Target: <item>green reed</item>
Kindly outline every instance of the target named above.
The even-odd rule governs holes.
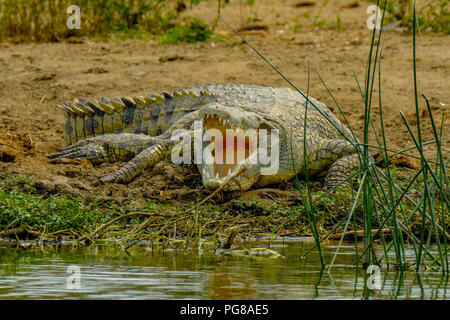
[[[359,177],[356,194],[352,189],[353,202],[348,214],[326,235],[319,238],[314,214],[317,201],[335,191],[338,186],[313,199],[310,195],[310,182],[308,173],[303,187],[297,180],[296,186],[302,198],[315,242],[314,246],[305,255],[317,247],[322,264],[324,263],[320,244],[339,228],[343,230],[335,255],[327,265],[330,271],[352,219],[354,229],[358,219],[362,219],[364,228],[363,242],[364,248],[360,254],[355,248],[355,265],[362,260],[365,267],[371,264],[380,264],[380,258],[375,256],[374,245],[380,236],[386,265],[393,263],[403,272],[413,265],[417,271],[424,266],[438,266],[443,272],[448,274],[448,222],[450,209],[448,200],[449,184],[447,169],[449,161],[444,160],[441,141],[444,123],[442,118],[439,131],[427,99],[424,96],[434,135],[434,141],[423,141],[423,129],[420,123],[416,63],[416,44],[415,37],[416,14],[413,12],[413,72],[417,134],[415,135],[403,114],[402,116],[414,145],[400,150],[388,149],[383,113],[381,79],[382,29],[378,31],[374,28],[372,35],[363,86],[361,86],[355,76],[364,107],[363,143],[359,142],[339,103],[318,73],[319,78],[337,107],[344,122],[350,130],[352,137],[347,137],[342,131],[329,121],[347,140],[355,146],[360,162],[360,170],[351,174],[340,186],[345,184]],[[421,166],[414,176],[409,179],[406,187],[400,187],[388,162],[392,157],[400,154],[421,160]],[[267,63],[292,87],[306,99],[307,106],[315,109],[327,118],[309,99],[309,70],[308,74],[308,91],[306,95],[301,91],[279,70],[236,30],[221,18],[228,25]],[[379,134],[371,115],[373,92],[376,82],[378,86]],[[424,195],[418,202],[411,197],[412,188],[422,180]],[[406,260],[405,243],[412,243],[415,254],[415,261]],[[431,145],[436,148],[436,157],[434,161],[424,156],[424,147]],[[411,224],[419,219],[421,226],[419,237],[411,230]],[[381,160],[374,162],[370,150],[381,150]],[[438,251],[436,255],[429,251],[429,245],[432,239],[437,243]],[[392,241],[386,241],[382,228],[389,228]],[[368,143],[372,133],[377,145]],[[381,20],[384,21],[386,6],[385,0]],[[395,261],[391,261],[389,253],[393,249]],[[374,225],[379,229],[373,236],[372,231]],[[378,164],[384,164],[384,171],[378,168]],[[303,194],[306,188],[308,198]],[[410,154],[414,151],[420,155]],[[305,136],[304,147],[307,145]]]

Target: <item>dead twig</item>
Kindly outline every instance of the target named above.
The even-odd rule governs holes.
[[[361,237],[363,236],[365,231],[363,230],[357,230],[353,231],[349,231],[344,233],[339,233],[333,234],[328,237],[328,239],[334,240],[335,239],[340,239],[343,235],[344,239],[346,239],[351,238],[355,236],[357,237]],[[391,230],[389,228],[385,228],[381,230],[381,232],[386,233],[390,233]],[[379,229],[372,229],[371,231],[372,235],[374,235],[378,233]]]
[[[178,214],[170,213],[168,214],[164,213],[160,213],[141,211],[133,212],[122,215],[111,220],[98,228],[93,232],[87,236],[83,236],[80,240],[81,241],[85,239],[95,239],[98,234],[112,224],[124,218],[128,218],[129,217],[142,215],[142,216],[165,217],[177,217],[185,215],[196,209],[213,197],[247,169],[244,166],[236,173],[231,177],[221,186],[200,202],[196,205]]]
[[[85,238],[90,238],[92,239],[96,237],[96,235],[103,230],[108,227],[112,224],[124,218],[126,218],[139,215],[150,216],[169,217],[176,216],[176,214],[166,214],[150,212],[132,212],[130,213],[124,214],[111,220],[107,223],[103,225],[98,228],[87,237],[83,237],[79,240],[83,240]]]

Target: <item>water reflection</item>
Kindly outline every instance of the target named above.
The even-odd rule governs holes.
[[[430,271],[418,274],[414,272],[402,272],[392,269],[381,269],[379,287],[370,290],[367,285],[371,275],[359,266],[353,266],[355,247],[353,242],[343,245],[330,272],[326,269],[321,269],[318,256],[314,251],[303,258],[302,255],[312,246],[310,242],[296,241],[286,241],[273,244],[272,249],[283,255],[285,259],[274,259],[225,256],[216,254],[213,249],[204,248],[203,252],[167,250],[163,252],[153,251],[147,246],[134,246],[126,252],[115,246],[69,247],[43,247],[31,249],[0,247],[0,299],[26,298],[31,299],[77,298],[92,299],[448,299],[448,276],[443,276],[441,272]],[[80,271],[80,289],[69,289],[67,283],[72,273],[67,271],[69,266],[78,266]],[[330,243],[323,247],[325,261],[329,263],[336,248],[336,243]]]

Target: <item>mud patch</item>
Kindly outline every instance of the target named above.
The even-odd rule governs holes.
[[[259,189],[247,191],[240,195],[239,199],[245,201],[251,201],[263,203],[267,203],[274,202],[285,205],[292,205],[300,203],[300,195],[298,191],[294,190],[283,190],[271,188],[262,188],[264,189]]]
[[[389,159],[389,163],[393,165],[395,165],[399,167],[404,167],[416,170],[419,170],[421,166],[420,160],[403,155],[398,155]]]
[[[35,156],[39,154],[35,148],[34,143],[31,137],[28,133],[22,132],[13,132],[1,130],[0,133],[0,161],[5,162],[12,162],[18,159],[23,158],[29,156]]]

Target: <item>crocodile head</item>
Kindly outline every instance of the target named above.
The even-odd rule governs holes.
[[[224,187],[225,191],[242,190],[247,190],[261,180],[262,175],[277,174],[278,162],[278,152],[271,149],[278,149],[277,139],[273,137],[274,129],[279,129],[279,124],[248,108],[237,106],[225,106],[214,102],[202,108],[199,113],[202,121],[202,143],[203,161],[198,166],[204,186],[209,189],[217,189],[227,182],[230,178],[238,174],[233,180]],[[265,156],[265,160],[261,161],[262,156]],[[265,151],[263,155],[260,150]]]

